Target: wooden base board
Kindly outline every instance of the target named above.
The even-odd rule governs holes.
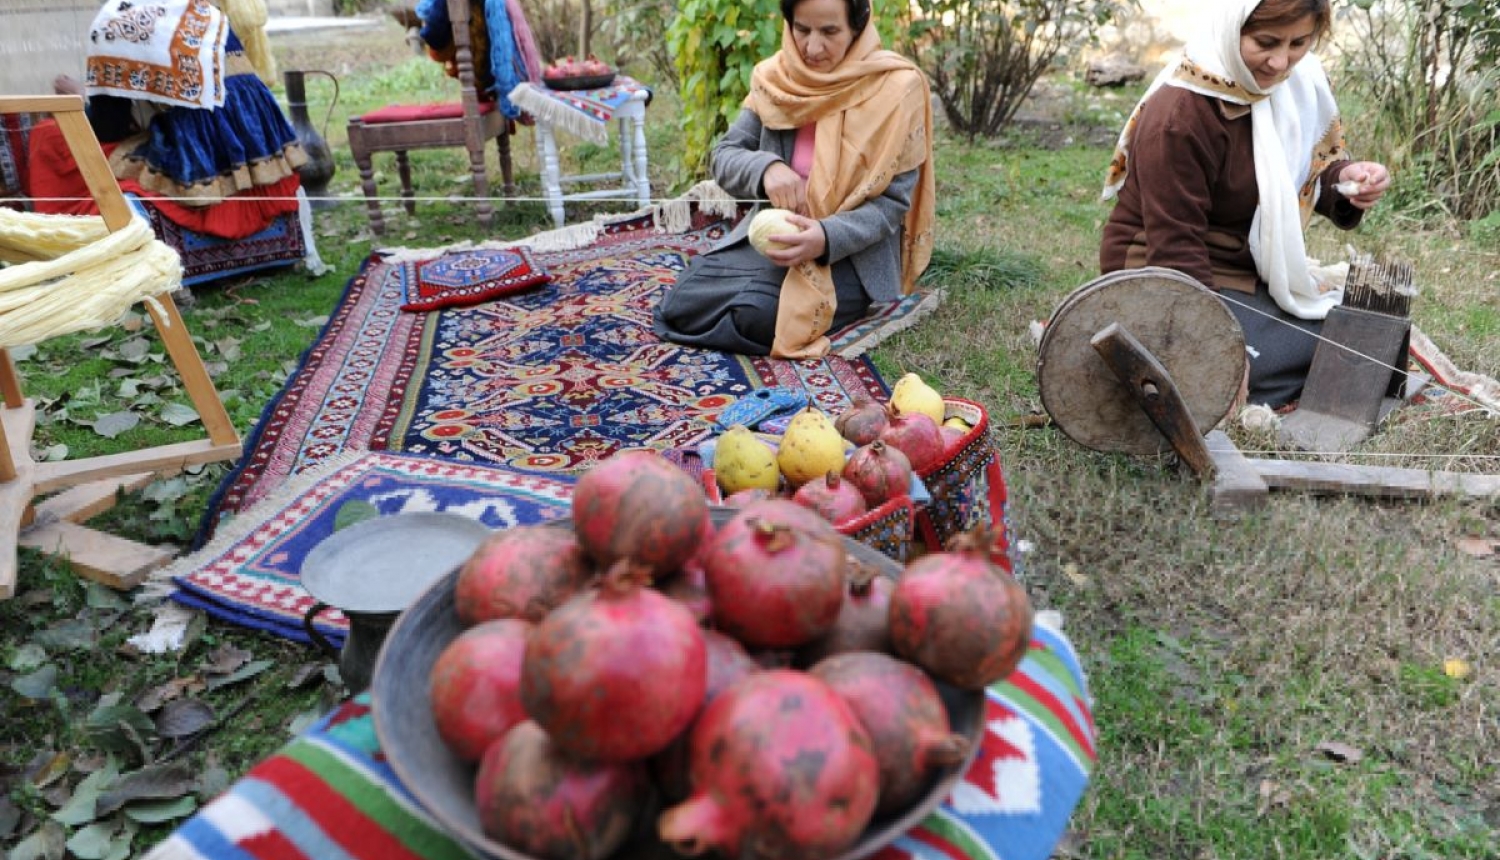
[[[128,590],[141,584],[152,571],[162,566],[176,556],[175,550],[139,543],[67,521],[58,521],[30,528],[17,537],[17,544],[64,558],[76,574],[118,590]]]

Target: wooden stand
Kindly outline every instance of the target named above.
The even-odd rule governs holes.
[[[9,351],[0,348],[0,390],[5,408],[0,409],[0,540],[0,600],[13,595],[17,576],[16,546],[28,546],[68,558],[77,574],[122,590],[136,586],[153,570],[171,558],[172,552],[122,539],[81,525],[86,520],[112,507],[118,494],[145,485],[157,475],[174,473],[188,466],[234,458],[241,454],[241,443],[169,291],[147,304],[157,330],[209,435],[206,439],[72,461],[35,462],[29,453],[35,425],[35,404],[25,397]],[[84,113],[82,100],[75,96],[0,97],[0,113],[51,113],[55,118],[111,233],[129,224],[133,215],[111,172]],[[34,505],[35,497],[56,492],[52,497]]]
[[[1280,434],[1282,441],[1306,451],[1345,452],[1373,434],[1380,420],[1400,401],[1398,396],[1406,386],[1392,383],[1394,370],[1407,353],[1410,324],[1409,319],[1339,305],[1330,310],[1322,329],[1322,339],[1317,345],[1298,408],[1282,422]]]
[[[1500,497],[1500,476],[1246,458],[1216,425],[1227,413],[1238,390],[1245,345],[1239,325],[1213,294],[1194,282],[1184,291],[1180,274],[1151,268],[1109,274],[1074,291],[1054,312],[1041,343],[1037,374],[1044,407],[1062,432],[1089,448],[1120,453],[1155,453],[1170,450],[1208,486],[1212,515],[1230,518],[1263,505],[1272,488],[1396,498],[1427,498],[1448,494]],[[1361,413],[1342,419],[1346,425],[1373,426],[1378,415]],[[1371,378],[1365,387],[1378,384],[1377,405],[1390,377],[1389,368],[1381,379]],[[1231,368],[1233,379],[1226,379],[1220,365]]]

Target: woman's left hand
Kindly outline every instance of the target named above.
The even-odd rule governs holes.
[[[1358,183],[1359,189],[1357,193],[1345,196],[1354,207],[1363,210],[1367,210],[1374,206],[1389,187],[1390,181],[1389,171],[1383,164],[1367,161],[1351,162],[1343,168],[1337,181]]]
[[[787,221],[800,228],[796,234],[779,234],[768,238],[775,242],[783,244],[784,248],[770,248],[765,253],[766,257],[779,266],[789,268],[803,262],[814,261],[821,257],[826,251],[826,236],[819,221],[808,217],[793,213],[786,216]]]

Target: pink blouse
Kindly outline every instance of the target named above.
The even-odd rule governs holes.
[[[813,162],[814,147],[816,132],[816,123],[811,123],[797,129],[792,156],[791,166],[795,172],[805,180],[809,177]]]

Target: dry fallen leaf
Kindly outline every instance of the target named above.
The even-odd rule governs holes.
[[[1335,741],[1324,741],[1316,745],[1315,750],[1335,761],[1352,764],[1359,762],[1363,757],[1362,751],[1350,745]]]
[[[1494,555],[1497,550],[1497,542],[1488,538],[1467,537],[1459,539],[1455,544],[1460,551],[1477,558],[1484,558]]]
[[[1448,677],[1460,680],[1468,678],[1472,673],[1472,666],[1468,661],[1458,658],[1449,658],[1444,661],[1443,666],[1443,671]]]

